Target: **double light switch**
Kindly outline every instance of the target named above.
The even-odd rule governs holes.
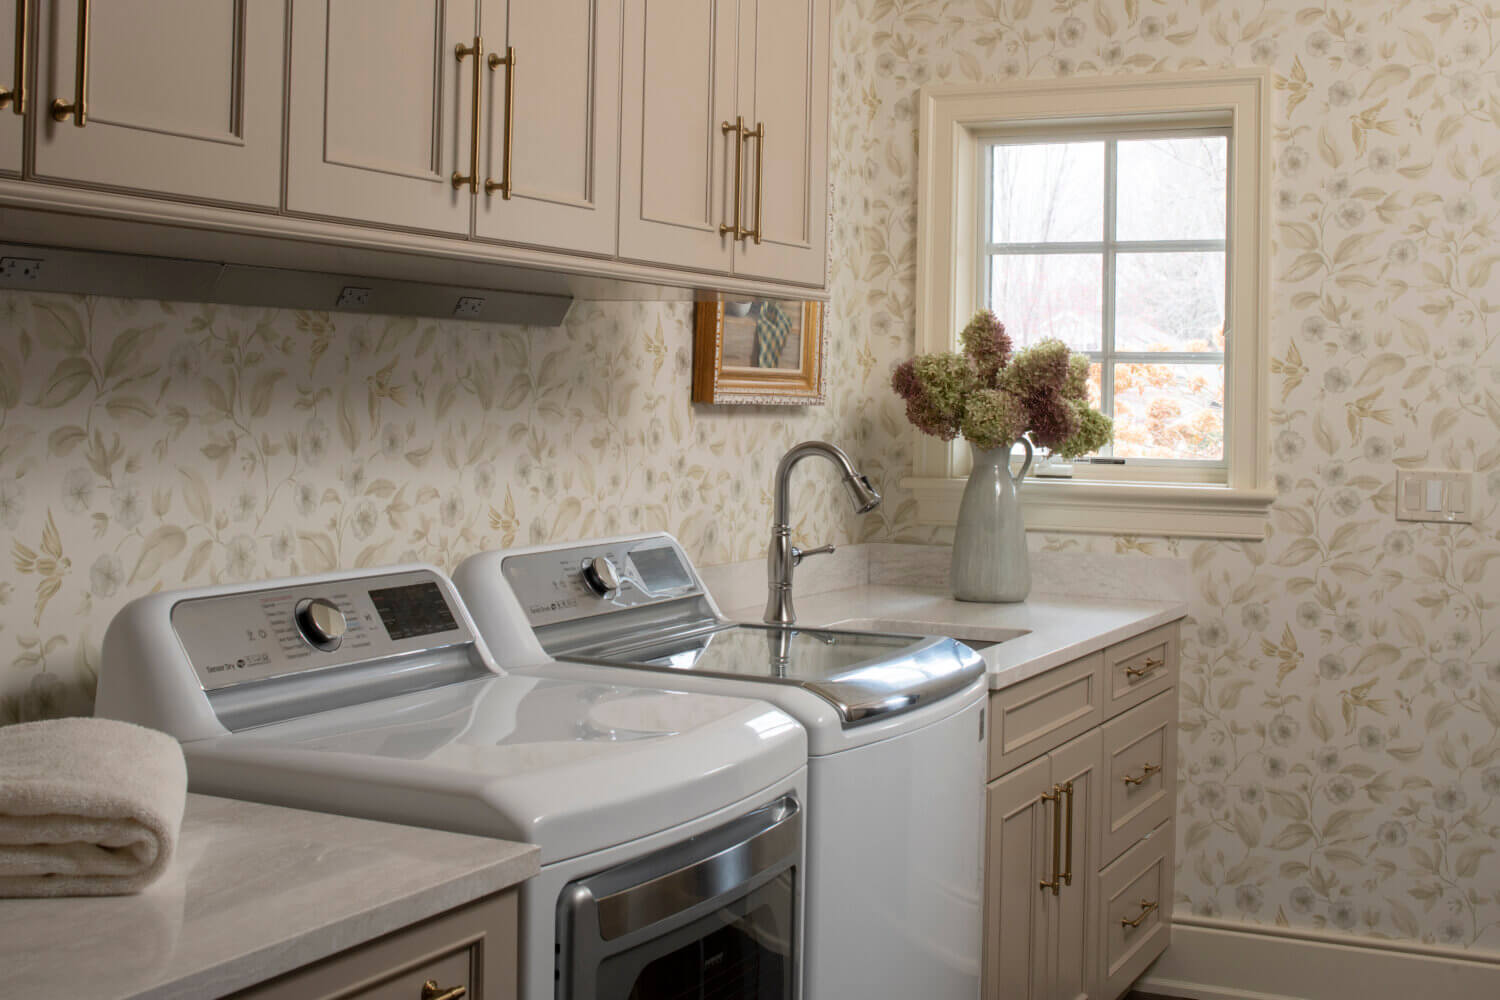
[[[1441,470],[1403,470],[1397,472],[1397,501],[1396,516],[1397,520],[1459,523],[1472,523],[1472,473]]]

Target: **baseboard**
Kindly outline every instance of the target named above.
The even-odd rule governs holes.
[[[1173,924],[1171,946],[1135,986],[1141,992],[1203,1000],[1410,1000],[1428,997],[1456,1000],[1500,997],[1500,955],[1492,952],[1470,953],[1411,942],[1385,941],[1197,918],[1177,919]]]

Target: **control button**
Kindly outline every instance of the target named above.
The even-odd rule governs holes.
[[[321,650],[330,651],[338,648],[347,629],[347,622],[343,613],[334,603],[324,598],[314,598],[301,600],[295,608],[294,617],[301,633],[308,643]]]
[[[611,598],[618,593],[621,581],[619,573],[612,561],[606,556],[585,558],[582,564],[582,577],[589,588],[600,597]]]

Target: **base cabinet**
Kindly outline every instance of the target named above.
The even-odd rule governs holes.
[[[986,842],[984,996],[987,1000],[1117,1000],[1169,943],[1173,880],[1173,812],[1175,807],[1177,627],[1174,623],[993,694]],[[1144,645],[1166,658],[1137,677],[1148,686],[1146,700],[1120,698],[1102,708],[1091,694],[1104,691],[1121,646],[1131,653]]]
[[[441,997],[470,1000],[516,1000],[519,988],[518,964],[519,954],[518,891],[514,889],[472,903],[233,995],[233,1000],[416,1000]]]

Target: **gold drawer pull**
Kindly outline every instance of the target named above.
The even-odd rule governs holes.
[[[1149,658],[1145,660],[1141,667],[1127,667],[1124,672],[1128,678],[1140,678],[1160,667],[1166,663],[1164,656],[1163,658]]]
[[[89,49],[89,0],[78,0],[77,47],[75,69],[75,95],[73,103],[55,97],[51,106],[51,117],[58,122],[63,122],[72,117],[75,125],[80,128],[86,126]]]
[[[499,191],[504,201],[512,198],[512,165],[514,122],[514,99],[516,58],[514,46],[507,45],[505,57],[492,53],[488,58],[488,66],[491,72],[503,65],[505,69],[505,103],[503,117],[505,136],[502,148],[502,165],[501,180],[497,182],[487,177],[483,186],[487,195]]]
[[[472,73],[471,141],[470,146],[469,171],[466,175],[455,169],[450,179],[455,191],[469,186],[471,194],[477,194],[479,183],[479,134],[481,123],[481,81],[483,58],[483,38],[476,35],[472,46],[457,44],[454,50],[457,61],[461,63],[466,57],[473,56],[475,60]]]
[[[1140,902],[1141,911],[1136,918],[1132,919],[1121,917],[1121,923],[1122,927],[1131,928],[1138,928],[1145,920],[1148,916],[1158,908],[1158,902],[1142,899]]]
[[[0,110],[10,105],[16,115],[24,115],[26,110],[26,95],[25,88],[29,67],[29,53],[28,48],[30,0],[16,0],[15,76],[13,88],[0,87]]]
[[[1142,784],[1154,774],[1162,770],[1162,765],[1148,763],[1144,766],[1142,774],[1138,777],[1134,777],[1127,775],[1122,779],[1125,784],[1131,786],[1137,786]]]
[[[1064,792],[1062,786],[1054,784],[1051,793],[1045,793],[1040,796],[1040,802],[1043,806],[1048,802],[1053,803],[1052,840],[1052,880],[1040,880],[1040,890],[1044,892],[1050,889],[1054,896],[1059,895],[1062,883],[1061,861],[1062,847],[1061,841],[1062,813],[1061,809]]]
[[[719,228],[719,235],[731,234],[733,239],[737,240],[749,235],[749,231],[742,227],[743,177],[742,168],[744,140],[748,132],[744,124],[743,116],[738,116],[733,124],[727,121],[721,122],[721,133],[726,135],[733,131],[735,137],[734,150],[735,161],[734,172],[734,202],[733,225],[721,224]]]
[[[445,990],[439,986],[436,980],[429,979],[423,985],[420,996],[420,1000],[459,1000],[467,994],[466,987],[461,985]]]
[[[765,138],[765,127],[763,122],[758,122],[755,130],[745,132],[746,139],[756,139],[755,181],[756,189],[754,216],[754,228],[742,234],[751,238],[756,245],[762,243],[763,177],[763,169]]]

